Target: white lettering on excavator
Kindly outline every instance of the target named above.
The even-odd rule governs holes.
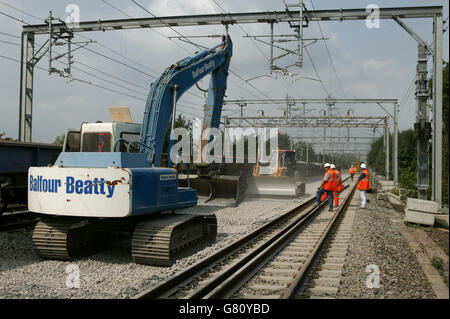
[[[212,60],[209,62],[204,64],[203,66],[199,67],[192,71],[192,73],[193,79],[197,78],[200,74],[214,68],[215,67],[215,63],[214,60]]]
[[[160,175],[160,179],[161,181],[166,180],[176,180],[176,174],[169,174],[167,175]]]

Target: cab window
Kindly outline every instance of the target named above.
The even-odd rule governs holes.
[[[91,133],[84,133],[82,142],[82,152],[111,152],[111,133],[107,132],[93,132]]]
[[[80,137],[81,135],[79,131],[68,131],[67,134],[66,142],[64,151],[67,152],[79,152],[80,150]]]
[[[140,138],[140,134],[138,133],[134,133],[122,132],[120,136],[123,139],[129,142],[133,144],[132,145],[130,148],[130,153],[137,153],[139,150],[139,145],[136,143],[132,143],[133,142],[139,142]],[[127,144],[123,142],[120,142],[120,152],[127,152]]]

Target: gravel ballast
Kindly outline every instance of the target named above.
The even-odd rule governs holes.
[[[403,299],[436,298],[432,288],[421,268],[414,253],[409,249],[408,244],[402,236],[400,229],[404,220],[389,207],[385,206],[382,201],[377,204],[375,197],[371,194],[367,197],[371,200],[366,209],[360,209],[361,201],[357,190],[349,209],[357,209],[353,225],[352,241],[349,246],[338,298],[359,298],[363,299],[370,298],[383,299],[388,298]],[[375,277],[377,271],[379,275],[379,285],[377,289]]]
[[[160,267],[135,264],[132,259],[129,244],[118,247],[87,257],[70,262],[41,259],[34,254],[31,237],[33,230],[22,230],[0,233],[0,298],[130,298],[142,290],[156,284],[230,244],[246,235],[310,198],[318,185],[317,178],[309,178],[310,182],[306,184],[306,195],[296,200],[248,199],[236,207],[198,206],[190,208],[186,212],[214,212],[218,222],[218,232],[216,242],[188,257],[180,259],[171,267]],[[76,286],[77,282],[72,280],[75,276],[79,270],[79,288],[67,288]]]
[[[218,232],[216,242],[188,257],[180,259],[171,267],[159,267],[135,264],[132,260],[129,243],[88,257],[69,262],[39,259],[34,253],[31,238],[32,230],[22,230],[0,233],[0,298],[129,298],[146,288],[155,285],[241,238],[308,199],[315,193],[320,177],[310,179],[306,186],[307,195],[295,200],[248,199],[236,207],[198,206],[186,210],[193,213],[214,212],[218,222]],[[352,239],[349,248],[338,298],[435,298],[434,294],[418,264],[415,256],[410,250],[399,232],[399,227],[403,221],[381,204],[375,208],[373,196],[370,196],[371,202],[366,210],[358,210],[355,216]],[[369,275],[365,267],[371,264],[377,265],[380,270],[380,288],[366,288],[366,279]],[[354,200],[350,208],[354,208],[361,202],[357,191]],[[71,280],[79,270],[79,288],[71,288],[78,283]]]

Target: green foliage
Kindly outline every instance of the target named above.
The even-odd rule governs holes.
[[[399,132],[398,149],[398,176],[400,188],[408,189],[407,197],[417,197],[417,189],[415,185],[417,182],[417,142],[414,136],[413,129]],[[443,149],[442,164],[443,177],[442,181],[443,197],[443,203],[448,205],[449,165],[448,161],[449,155],[449,150],[448,146],[449,142],[448,136],[449,112],[449,63],[444,63],[443,76],[443,138],[442,145]],[[372,170],[381,175],[385,175],[385,160],[384,137],[382,137],[372,143],[371,148],[368,154],[368,162]],[[430,166],[430,184],[431,182],[431,167],[432,163],[431,144],[430,147],[430,158],[429,162]],[[392,160],[390,160],[390,179],[393,178],[392,173],[393,171]],[[432,190],[429,186],[428,193],[428,197],[430,198]],[[390,145],[390,154],[392,154],[393,148],[392,142]],[[392,141],[392,135],[389,140]]]
[[[367,160],[369,165],[372,170],[376,172],[380,175],[384,175],[385,173],[385,153],[383,137],[381,137],[373,142],[372,142],[370,150],[367,156]]]
[[[443,191],[443,203],[448,205],[449,177],[449,126],[448,128],[449,122],[449,62],[445,62],[443,70],[443,132],[443,143],[442,141],[443,151],[442,161],[443,173],[442,187]]]
[[[183,116],[179,114],[175,121],[174,126],[174,128],[178,128],[180,127],[185,128],[190,131],[192,130],[192,122],[188,120]],[[171,124],[172,122],[170,121],[165,134],[164,144],[163,149],[163,153],[167,153],[168,147],[168,143],[171,130]]]
[[[53,142],[51,143],[53,144],[62,145],[64,144],[65,134],[64,132],[62,135],[57,136]]]
[[[296,153],[297,160],[305,161],[306,163],[306,149],[308,146],[308,160],[309,162],[316,161],[317,157],[317,156],[313,148],[313,147],[312,143],[307,143],[303,142],[299,141],[301,142],[296,142],[294,145],[294,149]]]
[[[282,133],[278,135],[278,145],[279,149],[284,150],[290,150],[291,148],[291,142],[290,137],[289,135],[285,133]]]
[[[13,141],[14,139],[10,137],[4,136],[7,134],[3,133],[0,133],[0,140],[9,141]]]
[[[444,263],[442,259],[438,257],[434,256],[436,257],[433,257],[432,262],[433,267],[435,268],[443,279],[444,283],[448,286],[447,287],[449,286],[449,281],[448,276],[445,275],[444,267]]]

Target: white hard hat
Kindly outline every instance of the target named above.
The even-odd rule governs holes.
[[[367,168],[366,164],[363,163],[363,165],[362,163],[360,167],[363,168]]]
[[[330,167],[331,169],[335,169],[337,167],[333,164],[331,164]]]
[[[331,164],[330,163],[326,163],[325,162],[324,167],[330,167]]]

